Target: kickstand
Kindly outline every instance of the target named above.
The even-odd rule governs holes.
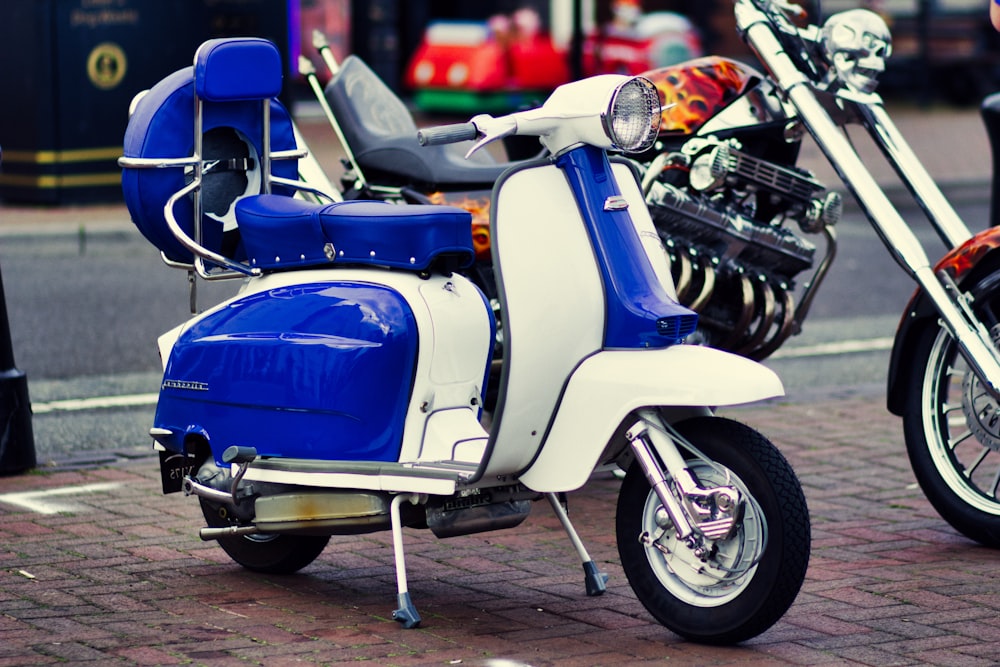
[[[394,497],[390,506],[390,515],[398,591],[397,602],[399,606],[392,614],[392,618],[408,629],[417,627],[421,621],[420,617],[409,596],[402,538],[402,531],[399,505],[405,501],[413,501],[416,497],[409,494],[399,494]]]
[[[607,574],[599,572],[596,564],[591,558],[558,498],[555,493],[545,493],[546,497],[556,515],[573,544],[582,563],[585,575],[585,584],[587,596],[600,596],[606,591]]]

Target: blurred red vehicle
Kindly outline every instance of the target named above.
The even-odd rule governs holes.
[[[557,49],[548,34],[541,31],[537,14],[529,10],[520,10],[510,17],[496,16],[485,22],[436,22],[429,26],[407,69],[404,83],[414,91],[415,101],[419,107],[430,110],[469,111],[509,110],[543,98],[554,88],[570,80],[566,51]]]
[[[542,30],[538,14],[531,10],[519,10],[510,16],[498,15],[484,22],[446,21],[432,23],[406,69],[405,84],[413,92],[415,105],[427,111],[507,111],[534,103],[571,78],[568,50],[555,44],[550,35]],[[616,21],[586,38],[583,48],[582,72],[587,76],[602,73],[638,74],[651,69],[675,64],[702,55],[701,44],[696,28],[685,17],[671,12],[633,13],[634,3],[623,2],[625,9],[616,15]]]
[[[614,73],[637,75],[649,70],[677,64],[704,55],[700,37],[694,25],[684,16],[671,12],[655,12],[640,15],[626,24],[615,22],[585,40],[583,54],[583,70],[585,75],[604,73]]]

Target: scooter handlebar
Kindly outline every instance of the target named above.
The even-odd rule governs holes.
[[[470,122],[424,128],[418,131],[417,138],[421,146],[457,143],[477,139],[479,135],[476,125]]]

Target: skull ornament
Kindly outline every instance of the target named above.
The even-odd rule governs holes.
[[[878,78],[885,69],[885,59],[891,55],[891,36],[888,26],[878,14],[866,9],[854,9],[835,14],[826,21],[822,29],[821,42],[828,61],[832,64],[838,79],[851,90],[867,94],[874,91],[878,83]]]

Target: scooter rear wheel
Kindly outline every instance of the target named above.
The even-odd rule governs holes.
[[[771,627],[789,609],[804,581],[810,550],[810,523],[804,494],[793,470],[775,446],[758,432],[738,422],[718,417],[699,417],[676,424],[677,431],[715,465],[684,452],[690,470],[705,488],[723,485],[737,486],[745,502],[737,524],[728,536],[712,541],[705,538],[699,545],[707,549],[703,559],[678,539],[668,520],[664,526],[661,504],[637,462],[631,465],[622,483],[616,517],[618,547],[623,569],[637,597],[654,617],[672,631],[692,641],[710,644],[733,644],[754,637]]]
[[[330,536],[279,534],[264,534],[228,536],[217,539],[219,544],[234,562],[252,571],[270,574],[291,574],[309,565],[320,555],[330,540]],[[220,512],[220,506],[204,499],[200,499],[203,514],[210,527],[224,527],[232,525],[231,521]]]

